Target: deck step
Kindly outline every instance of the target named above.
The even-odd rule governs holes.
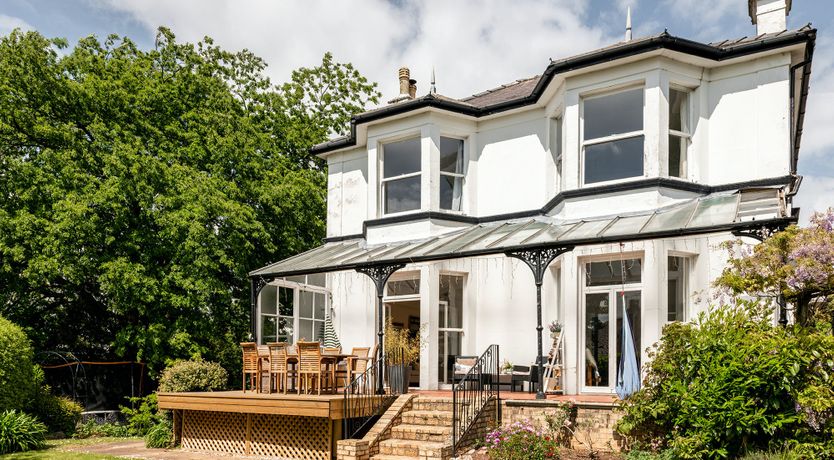
[[[379,454],[386,455],[408,456],[424,458],[444,458],[444,452],[448,458],[448,453],[451,449],[450,443],[397,439],[390,439],[379,442]]]
[[[442,442],[449,441],[451,434],[451,427],[447,426],[427,425],[418,425],[402,424],[392,428],[391,436],[395,439],[415,440],[419,441]]]
[[[453,411],[453,402],[452,398],[418,396],[418,397],[413,400],[412,404],[413,410],[424,411]]]
[[[451,411],[427,411],[414,410],[402,413],[402,423],[409,425],[427,425],[451,427],[453,415]]]

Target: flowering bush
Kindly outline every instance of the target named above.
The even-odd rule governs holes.
[[[551,434],[536,428],[527,421],[523,422],[516,422],[506,427],[500,427],[488,433],[485,441],[490,459],[497,460],[520,460],[559,459],[559,445]]]
[[[556,333],[561,332],[562,328],[562,325],[558,321],[554,321],[550,323],[549,328],[550,332],[552,333]]]

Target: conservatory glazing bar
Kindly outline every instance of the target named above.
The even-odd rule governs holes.
[[[327,243],[308,251],[251,272],[250,277],[255,278],[349,270],[370,266],[404,264],[414,262],[440,260],[552,247],[562,247],[698,234],[723,231],[740,231],[764,228],[780,228],[795,222],[796,216],[784,216],[777,201],[767,208],[759,211],[768,218],[757,220],[741,220],[739,213],[740,192],[713,194],[649,212],[626,214],[576,221],[567,221],[544,216],[479,224],[424,240],[413,240],[369,246],[362,238],[345,241]]]

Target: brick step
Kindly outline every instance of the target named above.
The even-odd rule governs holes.
[[[448,458],[451,451],[450,443],[397,439],[389,439],[379,442],[379,454],[384,455],[410,456],[424,458]]]
[[[421,411],[413,410],[402,413],[402,424],[413,425],[426,425],[451,427],[453,417],[452,412],[440,411]]]
[[[420,460],[420,457],[415,456],[411,456],[389,455],[378,454],[370,457],[371,460]]]
[[[412,401],[412,406],[414,410],[425,411],[429,411],[433,410],[438,411],[453,411],[453,402],[452,398],[430,397],[419,396]]]
[[[416,425],[402,424],[392,428],[391,436],[395,439],[400,439],[424,441],[437,442],[446,442],[450,440],[451,432],[451,427],[446,426]]]

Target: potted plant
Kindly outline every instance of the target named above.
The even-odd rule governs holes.
[[[408,392],[411,374],[411,366],[419,358],[421,347],[421,335],[419,332],[413,336],[408,329],[393,326],[389,317],[385,332],[384,343],[387,356],[388,376],[388,383],[392,392],[398,391],[403,394]]]
[[[558,321],[554,321],[550,323],[549,328],[551,334],[551,338],[555,340],[556,339],[557,339],[562,330],[562,325]]]

